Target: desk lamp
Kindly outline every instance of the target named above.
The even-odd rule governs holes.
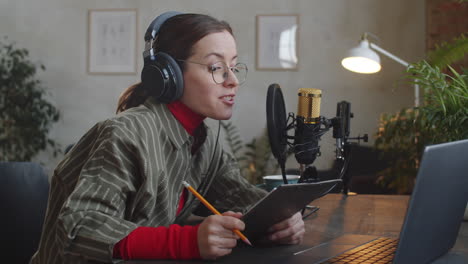
[[[381,70],[380,58],[376,51],[399,63],[407,68],[409,67],[409,63],[405,61],[385,50],[373,43],[368,40],[369,35],[377,37],[370,33],[366,32],[362,36],[358,46],[349,50],[347,54],[341,63],[344,68],[351,71],[359,73],[368,74],[375,73]],[[415,107],[419,107],[419,88],[416,83],[414,86],[415,103],[414,101]]]

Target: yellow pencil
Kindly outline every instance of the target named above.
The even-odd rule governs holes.
[[[182,181],[183,185],[203,203],[207,208],[215,214],[220,215],[222,214],[218,211],[192,187],[191,188],[190,184],[185,181]],[[239,230],[235,229],[232,231],[239,236],[245,243],[251,246],[253,246],[252,245],[245,235],[242,234]]]

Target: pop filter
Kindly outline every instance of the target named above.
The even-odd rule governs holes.
[[[271,150],[274,156],[278,161],[283,170],[285,165],[286,160],[287,132],[287,123],[285,105],[282,92],[280,86],[275,83],[268,86],[266,106],[267,118],[267,126]]]

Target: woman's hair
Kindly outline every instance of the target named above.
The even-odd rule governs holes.
[[[181,14],[170,18],[162,25],[157,36],[153,46],[156,52],[164,52],[170,55],[175,59],[180,60],[185,60],[194,54],[193,47],[197,42],[208,34],[226,31],[233,35],[231,27],[227,22],[219,20],[207,15],[197,14]],[[137,83],[127,88],[121,95],[118,102],[117,113],[121,112],[141,104],[151,95],[150,91],[146,91],[141,83]],[[184,64],[179,61],[177,62],[184,72]]]

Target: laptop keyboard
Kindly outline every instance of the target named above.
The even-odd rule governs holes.
[[[331,263],[348,263],[352,264],[365,263],[376,263],[381,264],[388,263],[392,263],[396,250],[398,239],[390,238],[379,238],[365,244],[352,249],[345,252],[322,263],[330,264]]]

